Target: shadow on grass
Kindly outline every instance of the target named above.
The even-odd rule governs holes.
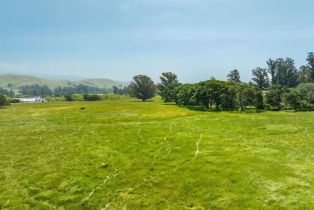
[[[133,100],[130,102],[139,103],[147,103],[156,102],[153,100],[148,100],[144,101],[140,100]]]
[[[209,108],[198,106],[190,106],[178,105],[174,103],[167,103],[163,105],[170,106],[175,106],[188,109],[193,111],[202,112],[216,112],[214,113],[220,112],[237,113],[262,113],[267,111],[265,110],[253,108],[246,108],[242,110],[222,110],[213,108]]]

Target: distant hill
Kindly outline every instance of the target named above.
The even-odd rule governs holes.
[[[12,84],[12,90],[17,91],[19,86],[32,84],[45,85],[52,89],[57,87],[60,86],[62,87],[71,85],[76,84],[76,85],[81,84],[93,86],[101,88],[112,88],[112,86],[124,86],[128,84],[125,82],[121,82],[115,81],[108,79],[97,78],[93,79],[78,80],[74,81],[66,80],[51,80],[38,77],[25,75],[9,74],[2,74],[4,75],[0,75],[0,87],[4,88],[8,88],[8,84]]]
[[[94,86],[99,87],[113,88],[111,87],[115,86],[124,86],[128,84],[125,82],[119,82],[108,79],[94,78],[96,79],[88,79],[76,81],[77,82],[82,84]]]

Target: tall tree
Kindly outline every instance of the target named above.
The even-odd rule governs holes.
[[[288,87],[295,87],[298,83],[298,72],[295,66],[294,60],[291,58],[286,58],[285,63],[286,71],[286,75],[285,80],[287,88]]]
[[[310,68],[311,74],[311,79],[313,83],[314,81],[314,54],[313,52],[309,52],[311,53],[308,53],[308,56],[306,60],[307,60],[309,68]]]
[[[233,69],[235,70],[230,71],[228,75],[227,76],[227,80],[230,82],[238,83],[242,82],[240,80],[240,75],[237,69]]]
[[[177,75],[171,72],[164,72],[160,77],[161,83],[159,83],[157,87],[158,87],[159,93],[161,95],[164,102],[170,102],[175,101],[175,97],[176,95],[174,89],[175,91],[175,87],[179,84],[178,83]]]
[[[311,82],[312,78],[311,77],[311,68],[310,70],[309,66],[303,66],[305,65],[301,66],[298,72],[298,83],[307,83]]]
[[[145,100],[152,98],[154,95],[155,97],[155,85],[151,78],[145,75],[138,75],[133,77],[133,81],[130,83],[129,88],[129,93],[131,97],[135,97],[140,99],[143,101],[147,101]]]
[[[276,84],[276,61],[271,59],[267,59],[269,60],[266,62],[268,66],[268,71],[271,76],[271,84]]]
[[[268,70],[272,78],[272,84],[280,85],[289,87],[293,87],[297,85],[298,79],[298,74],[297,69],[296,69],[294,64],[294,60],[290,58],[282,59],[284,58],[279,58],[275,60],[269,59],[267,62],[268,66]]]
[[[255,83],[255,85],[261,89],[265,89],[267,88],[269,84],[269,80],[268,76],[267,69],[262,68],[258,67],[252,70],[252,79]]]

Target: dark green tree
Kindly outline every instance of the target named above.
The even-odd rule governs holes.
[[[308,83],[312,81],[311,74],[311,70],[309,66],[301,66],[298,72],[298,83]]]
[[[288,108],[296,110],[300,109],[301,105],[301,103],[302,97],[300,93],[296,91],[292,91],[290,92],[284,93],[282,99],[283,97],[283,101]]]
[[[257,87],[259,87],[259,88],[264,90],[265,89],[269,86],[269,80],[268,76],[267,69],[262,68],[258,67],[252,70],[252,79]]]
[[[176,94],[175,93],[175,88],[178,84],[178,82],[177,75],[171,72],[165,72],[160,76],[161,84],[160,82],[157,86],[160,94],[164,102],[171,102],[175,101]]]
[[[0,95],[0,107],[4,106],[8,106],[9,105],[9,101],[7,99],[5,95]]]
[[[303,84],[299,84],[297,88],[297,91],[300,92],[301,95],[303,100],[305,100],[309,103],[314,104],[314,83],[301,83]]]
[[[96,101],[101,100],[100,96],[96,94],[84,94],[83,97],[85,101]]]
[[[179,105],[195,106],[198,105],[196,100],[194,96],[195,96],[197,85],[195,84],[180,84],[175,88],[176,96],[176,103]]]
[[[285,85],[288,87],[294,87],[298,85],[298,72],[295,66],[294,61],[292,58],[286,58],[285,63],[286,72],[285,73]]]
[[[311,81],[314,82],[314,53],[312,52],[308,53],[308,56],[306,60],[307,60],[309,68],[310,68],[311,76]]]
[[[151,78],[145,75],[138,75],[133,77],[133,81],[130,84],[128,88],[129,90],[129,94],[131,97],[135,97],[142,100],[142,101],[146,101],[146,100],[151,98],[155,96],[155,92],[156,88],[154,83]]]
[[[9,97],[14,97],[15,93],[11,90],[8,90],[0,87],[0,94],[2,95],[11,96]]]
[[[235,85],[236,95],[236,106],[241,110],[242,110],[249,106],[254,107],[258,109],[262,109],[264,107],[263,104],[263,97],[261,89],[258,88],[254,86],[252,86],[245,84],[240,84],[236,86]]]
[[[295,87],[298,83],[298,72],[294,64],[294,60],[290,58],[282,59],[284,58],[279,58],[275,60],[269,59],[267,62],[268,66],[268,70],[271,75],[272,79],[272,84],[274,84],[289,87]]]
[[[269,60],[266,62],[268,66],[268,71],[271,76],[271,84],[276,84],[277,80],[276,82],[276,61],[271,59],[267,59]]]
[[[268,105],[269,105],[271,110],[279,110],[281,109],[282,95],[285,91],[286,92],[282,87],[277,85],[272,85],[268,90],[265,96],[267,106]]]
[[[65,95],[64,96],[64,97],[66,101],[73,101],[74,99],[73,100],[73,95],[71,94],[67,94]]]
[[[113,94],[123,95],[127,95],[128,94],[128,90],[127,87],[123,87],[119,86],[121,87],[113,86],[112,88]]]
[[[235,70],[230,71],[228,75],[227,74],[227,78],[228,82],[240,83],[241,82],[240,79],[240,75],[237,69],[233,69]]]

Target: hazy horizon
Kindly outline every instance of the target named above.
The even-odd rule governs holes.
[[[244,82],[251,79],[251,70],[256,67],[265,67],[267,58],[290,57],[294,59],[297,67],[304,64],[308,52],[314,50],[314,26],[313,22],[314,14],[314,2],[309,0],[301,1],[241,0],[237,1],[225,0],[153,0],[149,1],[139,0],[123,0],[111,1],[89,0],[64,1],[13,0],[0,2],[0,48],[0,73],[12,73],[33,75],[64,76],[76,78],[105,78],[122,81],[130,81],[135,74],[145,74],[150,76],[156,81],[162,72],[171,71],[176,73],[180,81],[187,82],[194,82],[207,79],[211,76],[221,80],[226,79],[226,74],[233,69],[238,69]]]

